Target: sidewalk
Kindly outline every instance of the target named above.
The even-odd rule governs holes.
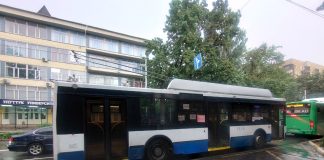
[[[7,141],[3,140],[0,140],[0,150],[4,150],[7,149],[7,145],[8,141],[6,140]]]
[[[309,141],[310,145],[312,145],[317,151],[323,155],[324,155],[324,148],[320,146],[322,145],[321,142],[322,144],[324,139],[316,139],[318,140]]]

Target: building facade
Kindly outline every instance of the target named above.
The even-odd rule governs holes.
[[[301,75],[309,75],[318,73],[322,73],[324,70],[324,66],[312,62],[306,61],[302,61],[295,59],[289,59],[284,62],[283,67],[288,73],[295,77],[297,77]]]
[[[36,13],[1,5],[0,6],[0,129],[12,128],[35,127],[52,123],[52,112],[54,81],[72,81],[78,83],[85,83],[105,85],[140,87],[145,87],[145,82],[144,72],[145,66],[145,54],[144,39],[103,29],[69,21],[52,17],[45,7]]]

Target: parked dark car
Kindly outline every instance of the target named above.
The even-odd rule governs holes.
[[[39,155],[45,152],[46,151],[52,151],[53,149],[53,140],[52,127],[45,127],[43,128],[39,128],[25,133],[20,135],[16,135],[12,136],[9,140],[8,147],[9,151],[26,152],[27,152],[31,155]]]

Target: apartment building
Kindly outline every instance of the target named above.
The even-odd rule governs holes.
[[[140,87],[145,87],[145,82],[144,72],[145,64],[145,54],[144,39],[95,27],[88,25],[52,17],[44,5],[38,12],[32,12],[2,5],[0,5],[0,129],[10,128],[35,127],[52,123],[52,113],[54,81],[72,81],[78,83],[85,83],[105,85]]]
[[[324,71],[324,66],[322,65],[317,64],[312,62],[306,61],[302,61],[295,59],[289,59],[284,62],[283,67],[286,71],[295,77],[297,77],[301,75],[308,75],[313,74],[320,73]]]

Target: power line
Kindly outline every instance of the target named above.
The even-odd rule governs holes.
[[[132,67],[127,65],[119,64],[121,63],[113,62],[108,60],[104,60],[99,58],[93,57],[88,56],[77,53],[75,51],[71,51],[74,53],[74,57],[77,58],[81,58],[75,55],[79,55],[85,58],[85,59],[82,59],[91,63],[92,63],[100,65],[106,66],[117,69],[122,70],[129,72],[130,72],[143,75],[146,76],[152,76],[147,74],[148,73],[164,77],[168,79],[170,79],[170,77],[160,74],[152,72],[153,71],[147,71],[137,68]],[[115,67],[110,66],[105,64],[101,64],[100,62],[100,64],[97,62],[91,62],[88,60],[87,59],[92,59],[99,60],[103,62],[106,62],[119,65],[122,66],[136,70],[138,70],[142,72],[144,72],[144,74],[139,73],[123,69],[122,69]],[[146,71],[146,75],[145,73]]]
[[[240,10],[242,11],[252,0],[248,0],[241,8]]]
[[[89,62],[95,64],[97,64],[103,66],[109,67],[111,68],[120,70],[133,73],[138,74],[145,76],[149,76],[153,78],[156,78],[163,81],[171,79],[170,77],[150,71],[146,71],[138,68],[136,68],[126,65],[111,61],[105,60],[98,58],[94,57],[90,57],[74,51],[72,51],[68,53],[64,53],[57,51],[51,51],[35,48],[26,47],[10,45],[4,45],[2,46],[7,47],[15,49],[19,49],[18,53],[14,53],[16,52],[12,50],[13,54],[21,54],[21,49],[24,49],[23,53],[27,55],[26,56],[22,56],[18,55],[17,56],[30,58],[28,55],[30,54],[29,51],[35,51],[49,53],[55,53],[67,55],[71,55],[72,56],[76,59],[84,60],[85,62]],[[99,63],[87,60],[90,59],[92,59],[99,60],[103,62],[106,62],[129,68],[132,69],[140,71],[145,72],[144,74],[123,69],[116,67],[111,66],[100,63]],[[76,54],[84,57],[84,59],[80,58],[81,57],[76,56]],[[158,76],[165,77],[166,79],[159,78]],[[64,50],[70,51],[71,50],[63,49]],[[154,75],[159,75],[157,76],[152,76]],[[57,49],[61,49],[59,48],[54,48]],[[146,74],[149,73],[151,74]],[[12,42],[14,42],[13,40]],[[52,46],[51,48],[53,48]],[[83,51],[82,53],[84,53]]]
[[[288,2],[305,10],[311,13],[324,19],[324,15],[321,14],[309,8],[307,8],[307,7],[295,2],[291,0],[285,0]]]
[[[110,68],[116,69],[119,70],[128,72],[138,74],[145,76],[150,76],[150,77],[165,81],[167,79],[163,79],[159,77],[151,75],[149,75],[146,73],[144,73],[144,74],[131,71],[123,69],[116,67],[111,66],[104,64],[96,62],[91,61],[88,59],[84,58],[76,57],[78,59],[83,60],[90,63],[96,64]],[[170,79],[169,76],[168,78]]]

